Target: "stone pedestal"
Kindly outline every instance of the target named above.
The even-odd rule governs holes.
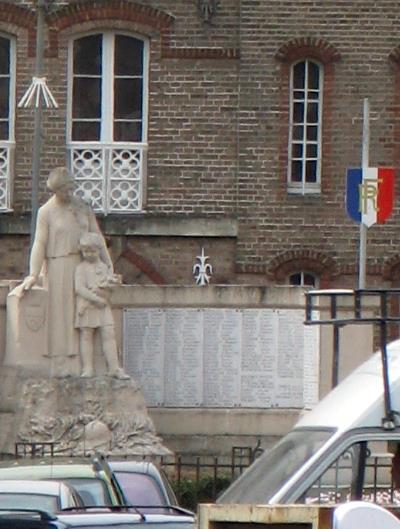
[[[48,355],[47,326],[47,291],[40,287],[34,287],[30,290],[23,293],[19,285],[11,291],[7,297],[7,316],[6,339],[6,346],[4,362],[5,366],[17,367],[22,366],[26,369],[44,373],[50,373],[50,365]]]
[[[33,376],[18,369],[6,368],[0,378],[3,413],[7,412],[8,419],[13,415],[13,421],[7,423],[8,431],[3,431],[0,437],[0,450],[4,453],[14,453],[16,442],[37,443],[54,443],[54,453],[76,456],[88,455],[100,450],[105,455],[137,456],[144,455],[165,455],[171,453],[156,434],[154,425],[148,414],[140,387],[132,380],[119,380],[104,376],[84,380],[78,377],[56,378]],[[13,384],[7,384],[6,377],[9,381],[13,380]]]
[[[3,366],[0,371],[0,452],[14,455],[16,443],[51,444],[54,455],[61,454],[76,456],[88,455],[100,450],[104,455],[162,455],[170,453],[157,435],[152,421],[148,414],[143,395],[138,383],[132,379],[113,378],[105,375],[105,364],[96,362],[96,376],[92,378],[82,378],[76,375],[62,376],[63,372],[80,372],[79,357],[49,357],[48,338],[47,290],[37,285],[25,292],[20,284],[7,295],[6,330],[6,347]],[[62,369],[72,361],[76,363],[76,369]]]

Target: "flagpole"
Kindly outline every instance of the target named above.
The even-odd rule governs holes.
[[[38,207],[39,184],[40,170],[40,160],[42,140],[42,107],[41,98],[39,95],[37,107],[35,105],[34,122],[33,149],[32,174],[31,217],[31,225],[30,234],[32,247],[35,232]],[[43,68],[44,46],[44,23],[45,9],[44,0],[37,0],[36,15],[37,13],[36,36],[36,53],[35,76],[40,79]]]
[[[369,165],[369,144],[370,140],[369,117],[369,102],[368,98],[364,98],[363,109],[363,122],[362,145],[362,170],[364,174]],[[359,288],[362,289],[366,287],[366,263],[367,231],[367,227],[360,221],[360,231],[359,254]]]

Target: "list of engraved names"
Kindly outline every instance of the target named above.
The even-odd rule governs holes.
[[[250,407],[255,408],[288,407],[302,408],[311,406],[318,401],[319,332],[318,326],[304,326],[304,311],[297,309],[225,309],[137,308],[124,310],[123,333],[124,365],[126,370],[140,383],[148,406],[163,407]]]

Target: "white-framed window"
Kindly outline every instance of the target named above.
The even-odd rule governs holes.
[[[15,143],[15,96],[16,58],[16,43],[15,38],[0,33],[0,211],[10,211],[11,207],[11,200]]]
[[[288,191],[301,194],[312,193],[319,193],[321,185],[321,154],[322,120],[323,72],[323,66],[309,58],[292,64],[290,76],[290,113],[288,155]]]
[[[68,141],[69,163],[77,184],[77,194],[92,204],[94,210],[105,213],[131,213],[143,210],[143,202],[147,145],[148,41],[138,36],[114,31],[104,31],[77,37],[71,40],[69,54],[69,94],[67,134]]]
[[[290,285],[298,286],[311,287],[318,287],[319,281],[316,275],[310,272],[301,271],[290,274],[288,281]]]

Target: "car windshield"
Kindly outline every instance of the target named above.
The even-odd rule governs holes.
[[[295,429],[284,437],[271,449],[258,458],[218,499],[218,503],[267,503],[308,459],[314,455],[317,451],[333,434],[334,430]]]
[[[17,493],[12,492],[8,493],[0,493],[0,509],[38,509],[49,512],[57,512],[59,509],[58,499],[56,496],[52,495],[29,493]]]
[[[85,506],[109,506],[113,504],[104,482],[100,479],[90,478],[63,478],[63,480],[73,487],[79,494]]]
[[[129,504],[137,506],[157,506],[164,505],[165,502],[158,486],[154,479],[148,475],[139,473],[119,471],[113,471],[116,477],[121,486]]]

